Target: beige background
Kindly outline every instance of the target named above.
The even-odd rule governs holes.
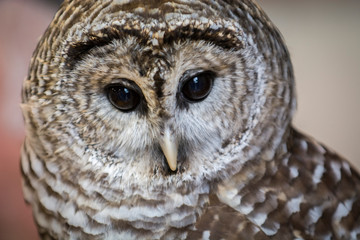
[[[359,125],[360,117],[360,0],[345,0],[341,1],[331,0],[304,1],[286,0],[261,0],[259,2],[282,33],[288,45],[293,60],[297,84],[298,102],[298,111],[294,122],[296,127],[311,135],[350,160],[360,170],[360,129]],[[36,45],[37,40],[50,21],[55,11],[54,5],[50,5],[48,0],[41,2],[33,0],[0,0],[0,239],[36,239],[37,235],[33,224],[29,207],[25,206],[21,192],[19,168],[19,151],[23,136],[23,124],[19,107],[21,82],[26,75],[30,56]]]
[[[257,2],[262,6],[274,23],[278,26],[284,37],[292,57],[296,77],[298,100],[298,110],[295,118],[294,125],[306,133],[311,135],[352,162],[360,170],[360,46],[360,1],[356,0],[339,1],[331,0],[304,1],[284,0],[261,0]]]

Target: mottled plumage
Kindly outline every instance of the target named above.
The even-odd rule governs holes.
[[[40,42],[33,56],[28,77],[24,82],[22,106],[27,133],[22,152],[21,164],[25,199],[32,207],[40,235],[45,239],[281,239],[360,239],[360,177],[345,160],[315,141],[293,129],[291,123],[296,105],[293,70],[287,49],[278,31],[258,5],[250,0],[157,1],[119,0],[65,0]]]

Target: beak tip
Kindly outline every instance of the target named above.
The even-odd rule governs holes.
[[[176,171],[177,170],[177,166],[175,165],[169,165],[169,167],[171,170],[172,171]]]
[[[169,154],[164,154],[165,156],[166,161],[168,166],[171,170],[172,171],[176,171],[177,167],[177,156],[171,155],[169,157]]]

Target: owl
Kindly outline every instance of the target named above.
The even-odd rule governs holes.
[[[26,135],[21,154],[22,186],[26,202],[31,205],[40,236],[44,239],[360,239],[360,176],[345,160],[318,142],[294,129],[291,124],[296,106],[294,75],[288,51],[279,32],[260,7],[253,0],[204,0],[198,1],[176,0],[65,0],[37,46],[32,59],[28,76],[24,82],[21,105],[25,121]]]

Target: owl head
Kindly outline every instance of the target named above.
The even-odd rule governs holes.
[[[76,184],[78,176],[87,176],[103,187],[121,189],[127,188],[158,189],[166,186],[183,187],[196,186],[201,183],[225,178],[239,171],[246,162],[257,157],[263,160],[271,159],[288,129],[295,107],[293,74],[288,52],[278,31],[257,5],[251,1],[203,1],[189,2],[104,0],[100,1],[67,0],[62,6],[42,38],[33,56],[28,77],[24,84],[22,107],[26,123],[27,142],[38,156],[45,161],[45,167],[51,172]]]

